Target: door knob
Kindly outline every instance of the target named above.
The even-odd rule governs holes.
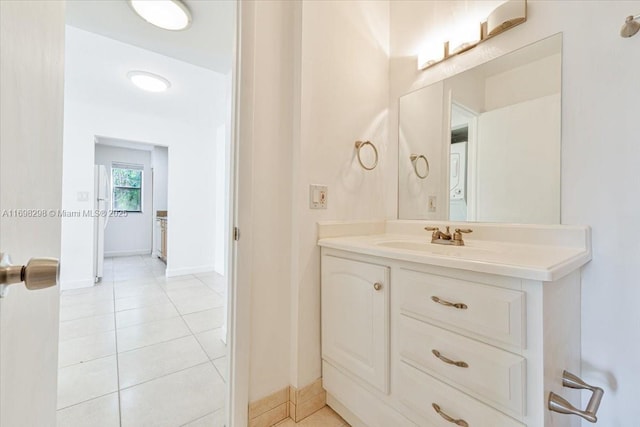
[[[59,277],[59,261],[54,258],[31,258],[26,265],[12,265],[9,255],[2,253],[0,256],[0,287],[3,292],[7,285],[24,282],[27,289],[32,290],[37,290],[46,288],[57,285]]]

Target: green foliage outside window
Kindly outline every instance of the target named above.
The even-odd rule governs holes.
[[[142,212],[142,169],[136,169],[118,168],[114,167],[112,169],[113,193],[113,210],[117,211],[138,212]]]

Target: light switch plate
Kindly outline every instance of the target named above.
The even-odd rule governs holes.
[[[89,192],[85,192],[83,191],[77,193],[77,201],[84,202],[89,201]]]
[[[436,212],[437,208],[437,197],[435,196],[429,196],[428,201],[428,211],[431,212]]]
[[[309,205],[310,209],[327,209],[328,195],[328,190],[327,186],[323,185],[317,185],[311,184],[309,187]]]

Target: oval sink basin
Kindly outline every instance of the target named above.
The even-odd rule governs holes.
[[[396,249],[416,251],[438,255],[462,257],[474,254],[490,253],[491,251],[474,247],[434,244],[427,241],[425,242],[402,240],[397,240],[395,241],[386,241],[378,242],[377,245],[379,246]]]
[[[434,246],[430,243],[417,242],[409,241],[386,241],[377,243],[380,246],[387,247],[397,249],[411,250],[418,251],[429,251],[430,246]]]

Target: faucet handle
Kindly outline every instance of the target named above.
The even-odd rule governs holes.
[[[474,231],[471,229],[462,229],[456,228],[455,231],[457,233],[470,233]]]
[[[456,228],[453,237],[453,242],[455,246],[463,246],[465,245],[462,237],[462,233],[470,233],[474,230],[468,229],[462,229]]]
[[[440,231],[439,228],[440,227],[425,227],[423,228],[427,231]]]

